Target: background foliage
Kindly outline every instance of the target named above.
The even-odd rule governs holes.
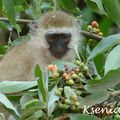
[[[120,88],[120,84],[119,80],[120,76],[120,45],[119,47],[120,39],[119,29],[120,25],[120,0],[0,0],[0,16],[3,18],[0,18],[0,44],[0,53],[1,59],[8,48],[14,45],[14,46],[20,44],[26,40],[26,38],[30,38],[28,31],[27,23],[40,17],[44,13],[49,10],[62,10],[67,12],[75,16],[81,24],[81,29],[87,31],[87,26],[94,20],[98,21],[100,28],[104,35],[103,39],[101,41],[95,40],[91,40],[85,37],[83,40],[83,44],[78,51],[76,49],[77,56],[83,62],[87,65],[89,65],[89,69],[92,68],[92,72],[90,72],[90,77],[86,77],[83,83],[83,89],[81,90],[82,96],[80,94],[79,99],[81,108],[82,110],[84,105],[88,105],[92,106],[104,103],[106,104],[110,103],[116,107],[120,107],[119,100],[120,102],[119,96],[113,96],[112,98],[108,99],[113,92],[118,92]],[[55,102],[59,100],[59,97],[54,94],[57,88],[56,81],[54,81],[54,85],[48,89],[48,81],[49,77],[47,73],[41,73],[39,66],[36,66],[35,72],[35,76],[39,78],[35,81],[29,82],[18,82],[16,81],[12,82],[8,81],[4,81],[0,83],[0,101],[5,107],[16,119],[23,120],[34,120],[53,119],[63,115],[62,112],[55,111]],[[87,115],[80,112],[76,114],[72,113],[73,114],[68,114],[69,120],[86,120],[90,119],[94,120],[98,120],[102,119],[107,120],[119,120],[120,118],[119,113],[108,115],[103,114],[101,118],[97,115]],[[59,69],[66,62],[57,62]],[[69,67],[74,67],[73,63],[69,63]],[[15,102],[17,106],[17,109],[13,106],[13,102]],[[0,114],[1,119],[4,119],[4,115]],[[69,91],[67,94],[68,95],[72,94]],[[4,19],[8,17],[8,21]],[[19,20],[22,19],[22,21]]]

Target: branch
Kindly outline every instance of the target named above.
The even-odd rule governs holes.
[[[80,33],[85,36],[89,38],[99,40],[99,41],[104,38],[104,37],[94,34],[93,33],[81,30]]]
[[[16,19],[16,22],[19,23],[28,23],[32,22],[32,20],[26,19]],[[0,17],[0,21],[2,21],[9,22],[8,18]]]
[[[81,30],[80,33],[85,36],[89,38],[99,40],[103,39],[103,37],[89,32]],[[16,19],[16,22],[19,23],[31,23],[32,21],[33,20],[25,19]],[[8,18],[0,17],[0,21],[2,21],[9,22]]]

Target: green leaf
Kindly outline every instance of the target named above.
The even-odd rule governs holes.
[[[107,57],[103,54],[101,54],[97,56],[93,59],[95,67],[97,71],[97,73],[101,74],[99,75],[104,75],[104,66],[106,58]]]
[[[15,15],[14,4],[13,0],[2,0],[2,2],[7,13],[8,18],[11,23],[14,27],[18,24],[16,24]]]
[[[66,0],[59,0],[59,3],[62,8],[69,11],[73,13],[78,13],[79,14],[80,13],[80,9],[78,8],[77,7],[76,1],[74,0],[69,0],[69,2]]]
[[[12,26],[9,24],[5,22],[0,21],[0,28],[5,29],[12,30]]]
[[[101,119],[97,117],[92,115],[82,114],[70,114],[68,115],[70,119],[71,120],[101,120]]]
[[[15,5],[18,5],[22,4],[27,0],[13,0]]]
[[[104,7],[108,15],[108,17],[109,15],[111,19],[120,27],[120,8],[119,10],[120,6],[120,1],[118,0],[102,0]]]
[[[5,54],[7,50],[7,46],[1,46],[0,44],[0,54]]]
[[[113,35],[103,38],[97,45],[93,50],[88,58],[88,61],[95,57],[96,56],[102,54],[104,52],[105,52],[110,49],[114,46],[120,43],[120,34],[117,34]]]
[[[103,15],[106,15],[106,13],[103,6],[102,1],[103,0],[85,0],[85,1],[90,8],[91,8],[96,12]]]
[[[34,107],[37,107],[41,109],[45,108],[45,103],[40,101],[41,100],[35,99],[33,99],[29,101],[22,105],[22,109],[30,109]]]
[[[6,108],[10,110],[13,114],[14,115],[17,117],[19,117],[19,113],[17,111],[8,99],[5,95],[0,92],[0,101]]]
[[[113,22],[110,18],[106,16],[105,18],[104,16],[103,20],[102,18],[99,24],[100,28],[100,29],[105,37],[106,36],[109,34],[109,31],[113,23]]]
[[[16,93],[21,91],[26,90],[33,87],[37,86],[37,82],[35,81],[24,82],[16,81],[12,82],[14,81],[2,81],[4,82],[0,82],[0,92],[7,93],[15,93],[16,91]]]
[[[0,0],[0,11],[2,11],[2,0]]]
[[[23,95],[20,99],[20,104],[21,106],[31,100],[34,99],[31,95],[27,94]]]
[[[56,95],[55,96],[55,92],[57,89],[56,85],[49,93],[48,104],[48,116],[50,116],[54,110],[55,108],[55,103],[58,99],[59,100],[60,97]]]
[[[108,72],[104,77],[105,78],[100,79],[96,79],[90,80],[86,86],[85,87],[86,90],[91,93],[96,92],[94,91],[98,90],[96,91],[105,90],[109,88],[113,87],[119,83],[120,83],[120,69],[116,69],[118,70],[113,70]]]
[[[70,99],[71,96],[76,95],[76,94],[73,89],[70,88],[72,87],[66,86],[64,88],[64,93],[66,98]]]
[[[20,120],[41,120],[36,117],[40,117],[40,118],[44,115],[46,114],[41,110],[40,111],[40,107],[39,109],[37,106],[30,109],[27,109],[24,111],[23,112],[19,119]],[[39,112],[39,116],[35,115]],[[33,119],[33,117],[34,117],[34,118]]]
[[[105,74],[111,70],[115,70],[119,68],[120,68],[120,45],[117,46],[111,51],[107,57],[105,64]]]
[[[51,5],[49,4],[51,3],[46,2],[42,2],[41,4],[41,8],[43,11],[48,10],[52,10],[53,9]]]
[[[45,102],[46,100],[46,92],[44,84],[43,80],[44,81],[42,74],[42,72],[39,67],[39,65],[36,65],[34,73],[35,73],[35,77],[38,77],[37,83],[38,81],[38,86],[40,93],[41,93],[44,100]]]
[[[81,100],[79,100],[80,104],[80,107],[83,108],[83,106],[90,106],[90,107],[94,105],[99,104],[106,100],[107,100],[110,95],[110,93],[106,90],[99,90],[101,91],[96,91],[90,95],[88,96],[87,96]]]
[[[18,5],[16,6],[15,7],[15,11],[22,12],[23,11],[24,12],[25,11],[25,7],[22,5]]]

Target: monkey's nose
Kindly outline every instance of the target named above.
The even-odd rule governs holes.
[[[57,50],[59,54],[60,53],[64,52],[64,48],[61,46],[57,46],[56,48],[56,52]]]

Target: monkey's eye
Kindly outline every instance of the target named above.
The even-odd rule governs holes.
[[[56,39],[57,41],[58,37],[56,34],[46,34],[45,36],[47,41],[53,43],[51,42],[55,42]]]
[[[71,38],[71,34],[69,33],[52,33],[54,34],[50,33],[47,33],[45,36],[47,41],[50,43],[53,43],[59,40],[61,40],[66,43],[68,43],[69,42]]]
[[[69,42],[71,38],[71,34],[69,33],[65,33],[61,35],[63,40],[65,41],[63,42]]]

